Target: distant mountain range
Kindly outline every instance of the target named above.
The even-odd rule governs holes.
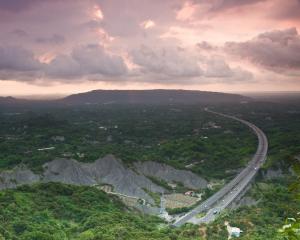
[[[0,105],[26,105],[26,106],[34,104],[35,105],[70,105],[103,104],[157,104],[193,104],[206,103],[238,103],[252,100],[250,97],[242,96],[243,95],[213,92],[182,90],[95,90],[93,91],[71,95],[57,100],[27,100],[10,97],[0,97]]]
[[[13,104],[18,102],[19,100],[15,98],[8,96],[10,97],[0,97],[0,104]]]
[[[67,104],[134,104],[166,104],[177,103],[184,104],[207,103],[216,103],[233,102],[250,101],[251,98],[236,94],[232,94],[213,92],[196,91],[182,90],[95,90],[90,92],[75,94],[71,95],[60,100]]]

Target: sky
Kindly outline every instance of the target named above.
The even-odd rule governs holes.
[[[300,0],[127,0],[0,0],[0,96],[69,94],[97,89],[153,89],[157,88],[182,89],[229,92],[284,91],[300,91]]]

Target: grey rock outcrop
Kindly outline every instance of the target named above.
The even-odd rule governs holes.
[[[27,184],[31,184],[39,181],[40,179],[39,175],[34,174],[32,171],[23,167],[16,167],[15,169],[0,172],[0,189],[13,188],[17,187],[19,185]]]
[[[165,181],[170,182],[179,182],[183,184],[185,186],[192,189],[198,189],[205,188],[208,184],[206,180],[191,172],[186,170],[179,170],[172,167],[168,165],[150,161],[146,161],[148,162],[136,162],[134,165],[137,171],[146,176],[150,176],[165,180]]]
[[[124,166],[122,162],[111,155],[106,156],[106,157],[99,159],[92,163],[83,163],[70,159],[57,159],[43,165],[44,169],[45,169],[42,180],[44,182],[60,182],[69,184],[80,185],[108,184],[113,186],[115,192],[130,196],[134,196],[143,198],[153,204],[153,199],[143,190],[146,189],[152,192],[156,192],[160,193],[165,190],[161,187],[156,185],[143,175],[138,174],[132,170]]]
[[[92,177],[89,171],[85,170],[82,165],[84,165],[83,164],[75,160],[70,159],[57,159],[43,165],[44,171],[42,182],[60,182],[68,184],[81,185],[90,185],[97,184],[97,183]]]
[[[182,183],[189,188],[196,189],[206,187],[207,182],[203,179],[189,171],[176,169],[167,165],[153,162],[138,163],[134,164],[136,169],[132,169],[126,166],[112,155],[106,157],[99,159],[92,163],[84,163],[71,159],[56,159],[43,165],[44,172],[40,175],[35,174],[30,170],[23,167],[17,167],[13,170],[0,172],[0,189],[11,188],[24,184],[30,184],[38,182],[58,182],[77,185],[86,185],[88,186],[106,184],[113,186],[114,192],[126,195],[145,199],[152,204],[154,201],[148,192],[163,193],[165,189],[152,182],[147,176],[154,176],[165,180],[169,182],[173,181]]]
[[[131,196],[135,196],[140,197],[146,199],[152,203],[153,199],[143,190],[147,189],[148,191],[160,193],[164,191],[163,188],[155,184],[143,175],[138,174],[129,168],[125,167],[122,162],[111,155],[105,157],[97,160],[93,163],[83,164],[83,168],[91,174],[92,178],[96,180],[97,183],[105,183],[114,186],[114,191],[120,193]]]

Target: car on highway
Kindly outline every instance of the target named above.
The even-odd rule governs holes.
[[[234,119],[247,125],[255,132],[259,140],[257,150],[255,154],[252,158],[247,167],[243,170],[232,180],[226,185],[208,199],[206,201],[210,204],[205,204],[204,207],[200,205],[202,209],[197,209],[200,210],[208,209],[207,216],[203,221],[207,223],[214,220],[217,214],[218,214],[232,202],[240,194],[243,189],[247,190],[246,188],[248,184],[253,178],[254,174],[256,174],[262,162],[264,162],[266,158],[268,146],[267,139],[263,132],[252,124],[248,122],[235,117],[223,114],[218,113],[211,111],[206,108],[205,110],[209,112]],[[173,224],[176,226],[180,226],[184,224],[194,217],[194,213],[192,209],[184,219],[180,219]],[[219,207],[209,209],[209,208],[215,204],[217,203]],[[215,217],[211,216],[215,214]]]
[[[218,214],[219,212],[216,208],[213,212],[214,215]]]

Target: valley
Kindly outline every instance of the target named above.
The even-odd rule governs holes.
[[[19,212],[24,200],[32,206],[43,188],[43,194],[51,196],[52,187],[63,189],[73,189],[69,198],[62,197],[67,204],[78,204],[69,200],[83,190],[101,194],[117,204],[126,214],[152,226],[150,232],[138,230],[138,239],[143,239],[144,234],[150,234],[153,239],[161,239],[162,234],[167,239],[201,239],[206,233],[213,237],[208,239],[225,239],[220,231],[222,222],[227,221],[243,229],[244,239],[255,234],[251,231],[267,225],[269,220],[265,218],[258,226],[254,221],[252,212],[261,211],[272,219],[278,219],[270,232],[261,233],[262,237],[269,233],[275,238],[276,233],[285,219],[295,214],[293,208],[297,209],[297,200],[293,199],[292,193],[283,193],[295,177],[291,173],[292,158],[300,152],[297,143],[300,129],[297,116],[298,106],[291,103],[279,106],[274,110],[273,103],[257,103],[254,101],[247,103],[178,104],[163,103],[157,104],[92,104],[66,106],[62,105],[41,107],[35,103],[24,108],[10,103],[1,109],[0,120],[1,124],[0,137],[1,160],[0,183],[4,206],[6,196],[16,200],[21,195],[21,205],[14,206]],[[248,127],[237,121],[207,111],[207,107],[213,110],[248,120],[263,129],[269,139],[269,155],[256,176],[243,195],[235,200],[231,207],[214,217],[215,221],[203,225],[200,220],[204,215],[196,214],[197,225],[185,224],[176,229],[170,229],[168,221],[172,223],[205,202],[246,168],[257,147],[256,137]],[[102,236],[103,230],[91,227],[86,234],[82,229],[67,225],[60,230],[62,235],[56,239],[88,239],[83,236]],[[0,233],[8,239],[18,236],[22,239],[31,239],[31,233],[39,237],[38,227],[30,228],[22,226],[23,231],[17,232],[13,227],[17,220],[10,217],[7,223],[8,232],[0,230]],[[266,202],[275,191],[282,192],[283,196],[274,202],[278,210],[272,213]],[[57,221],[60,225],[63,218],[58,217],[50,205],[47,221]],[[87,221],[89,214],[76,219],[72,217],[62,221]],[[291,204],[285,207],[281,205],[285,197]],[[250,225],[241,223],[238,219],[248,219]],[[127,227],[128,235],[125,239],[135,236]],[[38,208],[35,212],[39,217],[42,213]],[[92,199],[87,198],[88,205],[93,204]],[[108,218],[113,222],[113,215],[109,214]],[[30,199],[23,198],[30,193]],[[96,210],[100,215],[104,214],[100,210]],[[26,219],[33,224],[34,219]],[[285,133],[280,129],[286,127]],[[134,225],[135,231],[140,227]],[[286,142],[287,131],[289,140]],[[49,229],[45,234],[51,234]]]

